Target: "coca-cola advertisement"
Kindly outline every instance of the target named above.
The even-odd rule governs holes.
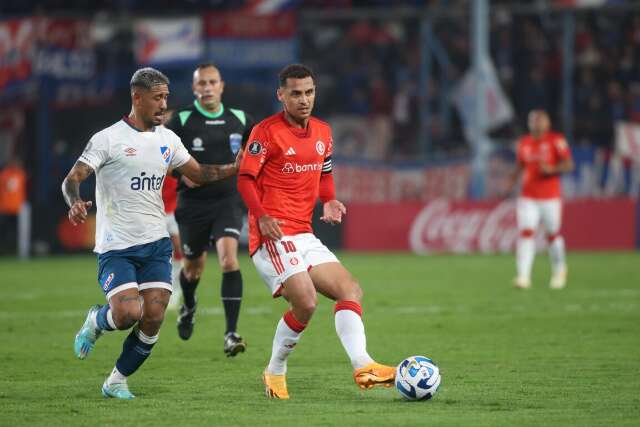
[[[409,251],[420,254],[437,253],[501,253],[513,251],[518,235],[516,223],[516,200],[478,202],[438,199],[425,203],[407,203],[349,204],[344,227],[344,247],[349,250],[370,251],[390,250]],[[627,250],[636,248],[637,226],[637,207],[634,199],[621,198],[617,199],[590,199],[566,201],[563,205],[563,221],[562,232],[569,250]],[[538,230],[536,237],[539,250],[545,246],[546,239],[542,230]]]

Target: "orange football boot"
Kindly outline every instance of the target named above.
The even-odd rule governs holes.
[[[265,390],[267,397],[285,400],[289,398],[286,381],[286,374],[278,375],[270,374],[265,370],[262,377],[265,385]]]
[[[382,385],[386,387],[391,387],[394,383],[396,372],[396,368],[394,367],[388,366],[373,362],[363,368],[355,369],[354,372],[354,379],[357,385],[362,389],[368,389],[378,385]]]

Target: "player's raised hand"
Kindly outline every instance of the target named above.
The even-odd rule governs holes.
[[[325,222],[333,225],[341,223],[343,214],[346,214],[346,208],[343,203],[337,200],[331,200],[323,204],[323,215],[320,219]]]
[[[272,240],[278,240],[282,238],[283,234],[280,228],[280,224],[283,224],[283,221],[274,218],[268,215],[264,215],[259,218],[258,222],[261,234]]]
[[[75,226],[79,224],[84,223],[87,217],[88,213],[88,209],[90,209],[92,205],[92,201],[86,201],[78,200],[72,205],[68,212],[68,217],[70,222]]]

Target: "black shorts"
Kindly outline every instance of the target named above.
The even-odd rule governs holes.
[[[183,252],[187,259],[195,259],[201,256],[204,251],[222,237],[231,237],[238,240],[242,226],[244,213],[239,197],[231,197],[225,199],[210,201],[192,200],[179,198],[175,215],[178,225]]]

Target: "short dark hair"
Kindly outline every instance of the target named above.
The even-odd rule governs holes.
[[[213,63],[211,62],[203,62],[205,63],[201,63],[196,66],[196,69],[203,69],[211,67],[217,69],[219,68]]]
[[[146,67],[137,70],[133,75],[130,82],[130,88],[139,87],[149,90],[154,86],[165,84],[168,85],[169,81],[168,77],[158,70],[150,67]]]
[[[287,78],[302,79],[307,77],[311,77],[315,84],[316,79],[312,70],[308,67],[302,64],[292,64],[285,67],[280,71],[278,75],[280,87],[285,87],[287,83]]]

